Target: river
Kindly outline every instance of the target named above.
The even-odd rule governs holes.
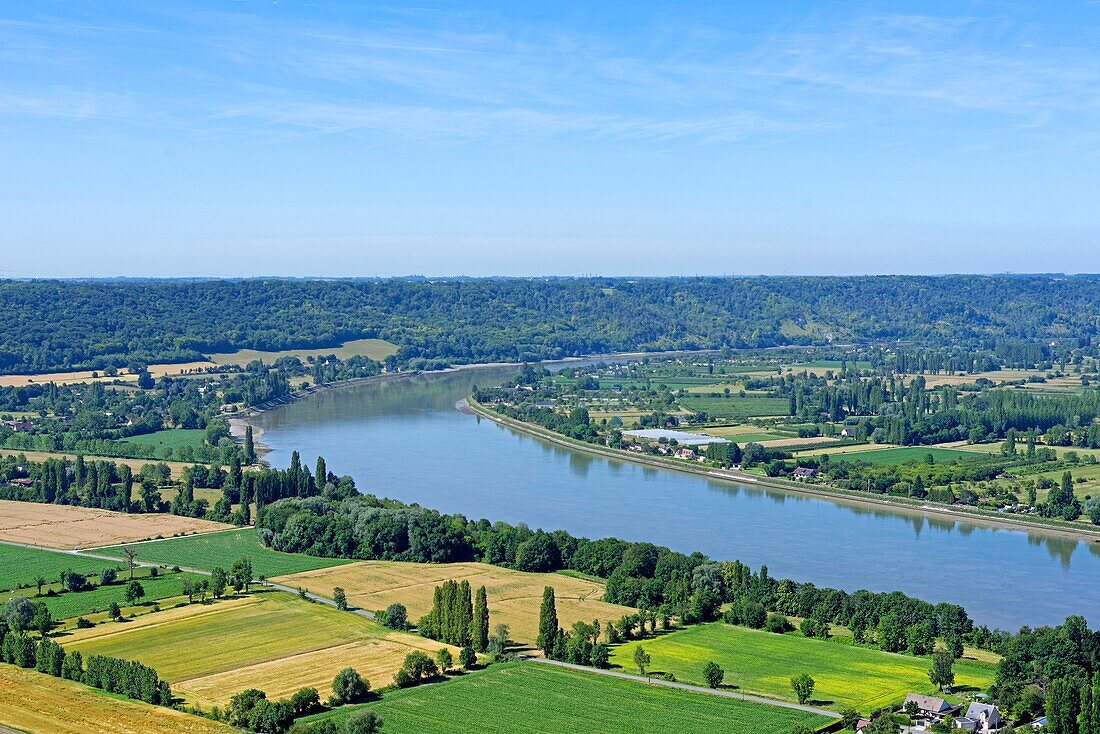
[[[900,590],[932,602],[951,601],[964,605],[977,622],[1005,629],[1059,623],[1069,614],[1084,614],[1095,627],[1100,621],[1100,544],[1036,532],[994,527],[889,508],[874,508],[767,488],[714,481],[703,477],[592,456],[513,431],[453,407],[477,385],[495,385],[514,374],[514,368],[490,367],[355,385],[320,392],[250,419],[264,431],[262,440],[272,451],[265,457],[273,466],[286,467],[294,449],[309,467],[323,454],[330,470],[353,476],[360,490],[475,518],[526,523],[533,528],[562,529],[591,538],[615,536],[630,540],[646,540],[686,552],[700,551],[717,560],[738,559],[755,567],[766,564],[771,574],[845,589]]]

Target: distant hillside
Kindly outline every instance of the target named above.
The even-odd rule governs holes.
[[[1074,346],[1092,343],[1100,314],[1100,278],[1089,276],[883,276],[879,277],[762,277],[758,278],[379,280],[0,281],[0,373],[29,372],[194,360],[201,354],[248,348],[270,350],[335,346],[349,339],[374,336],[401,345],[397,360],[424,359],[464,362],[550,358],[611,351],[765,346],[831,342],[897,340],[978,345],[1006,339],[1070,340]]]

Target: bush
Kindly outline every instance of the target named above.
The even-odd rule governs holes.
[[[773,612],[769,614],[765,623],[764,627],[766,631],[778,634],[782,634],[790,630],[791,626],[786,617],[781,614]]]
[[[101,586],[108,585],[115,582],[117,578],[117,570],[111,566],[100,570],[99,575],[99,583]]]
[[[375,734],[382,730],[383,721],[380,715],[373,711],[366,709],[361,709],[350,714],[346,720],[344,730],[344,734]]]
[[[395,684],[399,687],[409,687],[438,676],[439,672],[437,665],[431,658],[421,651],[415,651],[408,654],[405,659],[402,667],[395,678]]]
[[[95,623],[81,616],[77,618],[76,623],[76,627],[79,629],[88,629],[94,627]]]
[[[307,715],[319,709],[320,707],[320,700],[318,691],[314,688],[302,688],[293,695],[290,700],[290,705],[295,717]]]

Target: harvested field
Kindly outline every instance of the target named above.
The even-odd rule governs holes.
[[[338,347],[297,349],[274,351],[265,351],[246,349],[235,352],[209,355],[211,361],[219,365],[237,365],[244,366],[253,361],[260,360],[270,363],[284,357],[297,357],[305,362],[307,357],[334,355],[341,359],[346,359],[353,356],[365,356],[379,361],[397,352],[398,346],[380,339],[361,339],[349,341]]]
[[[808,448],[823,444],[834,444],[845,441],[842,437],[830,436],[817,436],[813,437],[800,438],[796,437],[759,441],[759,444],[765,448],[780,449]]]
[[[424,564],[377,561],[367,561],[342,566],[305,572],[276,579],[281,584],[303,588],[321,595],[330,596],[335,586],[344,588],[350,603],[369,610],[383,609],[391,603],[400,602],[408,608],[410,619],[414,621],[430,611],[435,586],[447,580],[467,580],[474,590],[483,585],[487,588],[491,625],[502,622],[509,626],[512,640],[526,644],[533,644],[537,635],[539,609],[544,588],[551,585],[555,590],[557,612],[561,626],[568,630],[575,621],[615,620],[636,610],[602,601],[604,586],[598,582],[555,574],[524,573],[481,563]]]
[[[337,671],[351,665],[376,687],[388,686],[408,653],[417,648],[432,655],[444,645],[412,634],[390,630],[366,618],[319,604],[311,603],[284,592],[265,590],[251,595],[204,604],[192,604],[138,617],[131,622],[102,624],[90,629],[74,631],[65,641],[66,648],[80,651],[84,655],[102,654],[134,659],[154,667],[179,695],[200,706],[225,705],[233,694],[250,687],[264,690],[270,698],[287,697],[304,686],[313,686],[325,696]],[[458,649],[450,648],[457,658]]]
[[[236,730],[224,724],[171,709],[109,696],[84,685],[8,665],[0,665],[0,724],[33,734],[137,734],[230,734]]]
[[[0,540],[44,547],[67,549],[95,547],[158,537],[167,537],[209,532],[232,528],[228,525],[204,520],[164,514],[127,514],[91,508],[4,500],[0,500]]]

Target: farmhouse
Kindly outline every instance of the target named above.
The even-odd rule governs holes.
[[[999,729],[1004,723],[997,707],[991,704],[973,703],[967,709],[965,716],[954,718],[955,728],[980,734],[991,734]]]
[[[683,447],[678,449],[675,453],[676,458],[685,459],[690,460],[696,458],[696,454],[694,450],[686,447]]]
[[[9,420],[4,422],[3,426],[15,432],[27,432],[32,430],[33,424],[27,420]]]
[[[817,476],[817,470],[813,468],[800,467],[793,470],[791,477],[797,481],[802,481],[814,478]]]
[[[840,434],[842,437],[853,438],[857,437],[858,427],[854,426],[846,426],[841,430]]]
[[[903,710],[909,710],[911,704],[915,704],[917,711],[917,718],[924,719],[931,723],[939,722],[956,711],[958,707],[953,707],[942,698],[920,694],[911,693],[906,696],[903,706]]]

